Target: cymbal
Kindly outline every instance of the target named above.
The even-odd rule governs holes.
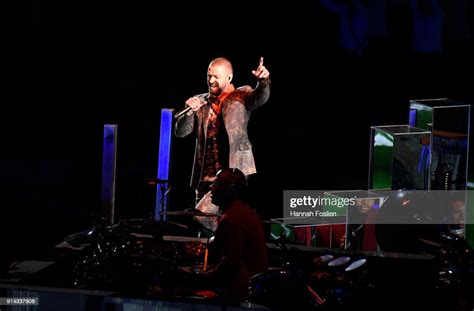
[[[320,256],[313,260],[314,265],[315,264],[319,264],[326,263],[334,259],[334,256],[329,254],[327,255]]]
[[[328,266],[332,267],[336,267],[344,265],[348,263],[351,259],[351,258],[347,256],[343,256],[332,260],[328,263]]]
[[[210,217],[219,217],[219,214],[200,212],[202,211],[196,210],[186,210],[184,211],[175,211],[165,212],[161,212],[159,213],[163,215],[180,216],[191,216]]]
[[[360,267],[366,263],[366,259],[360,259],[351,263],[345,270],[346,271],[351,271],[356,269]]]

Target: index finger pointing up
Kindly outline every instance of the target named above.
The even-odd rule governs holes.
[[[262,57],[260,57],[259,65],[258,66],[258,70],[262,65],[263,67],[264,58]]]

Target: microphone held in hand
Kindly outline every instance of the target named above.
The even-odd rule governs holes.
[[[177,112],[174,116],[175,120],[176,119],[187,113],[193,109],[189,106],[186,106],[186,107]],[[208,98],[207,96],[202,96],[204,97],[199,96],[200,101],[201,99],[202,105],[207,104],[209,103]]]
[[[174,115],[174,118],[178,118],[182,116],[184,114],[188,113],[191,109],[191,107],[190,106],[186,106],[186,107],[179,111]]]

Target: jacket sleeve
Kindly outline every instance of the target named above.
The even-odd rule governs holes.
[[[174,132],[177,137],[184,137],[188,135],[193,132],[195,120],[195,114],[191,114],[191,115],[184,114],[178,118],[175,124]]]
[[[250,107],[252,110],[257,108],[261,106],[267,102],[270,96],[270,88],[271,82],[269,78],[267,81],[263,82],[258,82],[256,87],[253,91],[253,93],[251,97],[251,103]]]

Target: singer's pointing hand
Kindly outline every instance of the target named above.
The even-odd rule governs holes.
[[[206,103],[202,101],[197,97],[191,97],[185,102],[187,106],[189,106],[192,110],[194,112],[199,109],[199,108],[205,104]]]
[[[261,57],[257,69],[252,71],[252,74],[258,78],[260,80],[265,80],[269,78],[270,74],[269,72],[263,64],[264,59],[265,58]]]

